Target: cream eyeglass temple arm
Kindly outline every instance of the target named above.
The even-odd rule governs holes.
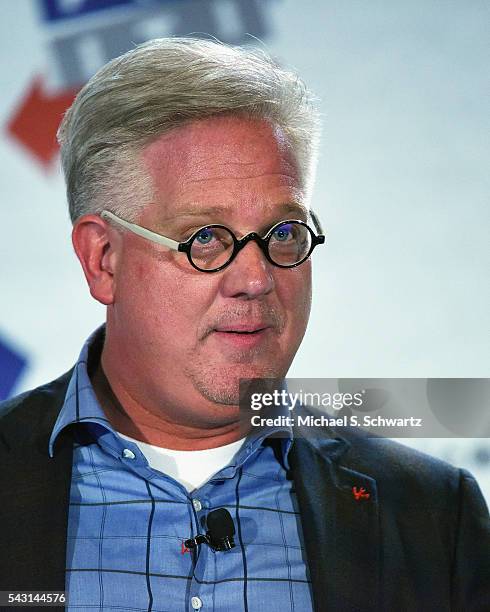
[[[135,224],[124,220],[115,215],[109,211],[105,210],[100,213],[101,218],[109,220],[142,237],[161,245],[165,246],[174,250],[179,250],[179,242],[166,237]]]

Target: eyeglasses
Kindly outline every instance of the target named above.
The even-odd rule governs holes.
[[[249,241],[255,241],[262,251],[269,262],[281,268],[291,268],[297,266],[306,261],[316,246],[325,242],[325,237],[319,221],[315,214],[310,210],[310,214],[317,234],[303,221],[291,219],[281,221],[276,224],[262,237],[254,231],[238,239],[232,231],[224,225],[216,224],[207,225],[194,232],[190,238],[184,242],[179,242],[118,217],[110,211],[105,210],[99,215],[104,219],[109,220],[146,239],[174,250],[186,253],[190,264],[196,269],[203,272],[217,272],[228,266]]]

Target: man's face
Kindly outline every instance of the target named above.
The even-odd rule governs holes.
[[[249,242],[228,267],[218,272],[206,273],[195,270],[188,261],[186,255],[152,243],[125,231],[115,276],[115,294],[108,318],[108,340],[114,340],[121,354],[121,374],[131,395],[152,411],[162,410],[178,421],[192,421],[197,426],[225,423],[237,411],[239,378],[284,377],[305,333],[311,302],[311,265],[309,260],[296,268],[281,269],[269,263],[255,242]],[[208,224],[219,223],[229,227],[239,237],[254,230],[263,236],[273,224],[288,218],[306,219],[301,207],[302,195],[297,169],[280,131],[266,123],[242,118],[222,117],[196,122],[160,137],[144,150],[142,160],[152,177],[156,188],[154,202],[146,207],[136,223],[179,241],[184,241],[199,228]]]

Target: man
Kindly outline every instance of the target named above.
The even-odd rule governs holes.
[[[107,323],[88,340],[74,369],[56,381],[3,404],[1,455],[3,499],[0,524],[3,544],[1,590],[67,590],[70,609],[153,610],[488,610],[489,515],[474,479],[467,473],[392,443],[319,429],[314,437],[287,426],[244,430],[238,407],[240,378],[284,378],[302,339],[310,312],[312,249],[323,241],[321,226],[309,207],[319,123],[308,92],[297,78],[260,53],[192,39],[162,39],[149,42],[105,65],[82,90],[61,124],[59,135],[73,227],[73,243],[93,297],[107,306]],[[217,507],[230,511],[237,546],[225,552],[192,540],[210,530],[206,519]]]

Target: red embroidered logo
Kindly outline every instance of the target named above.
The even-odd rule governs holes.
[[[362,499],[369,499],[370,497],[370,493],[368,493],[364,487],[360,487],[359,490],[356,486],[352,487],[352,491],[354,498],[358,501]]]
[[[190,549],[189,549],[185,546],[184,541],[182,541],[181,548],[181,554],[189,553],[190,551]]]

